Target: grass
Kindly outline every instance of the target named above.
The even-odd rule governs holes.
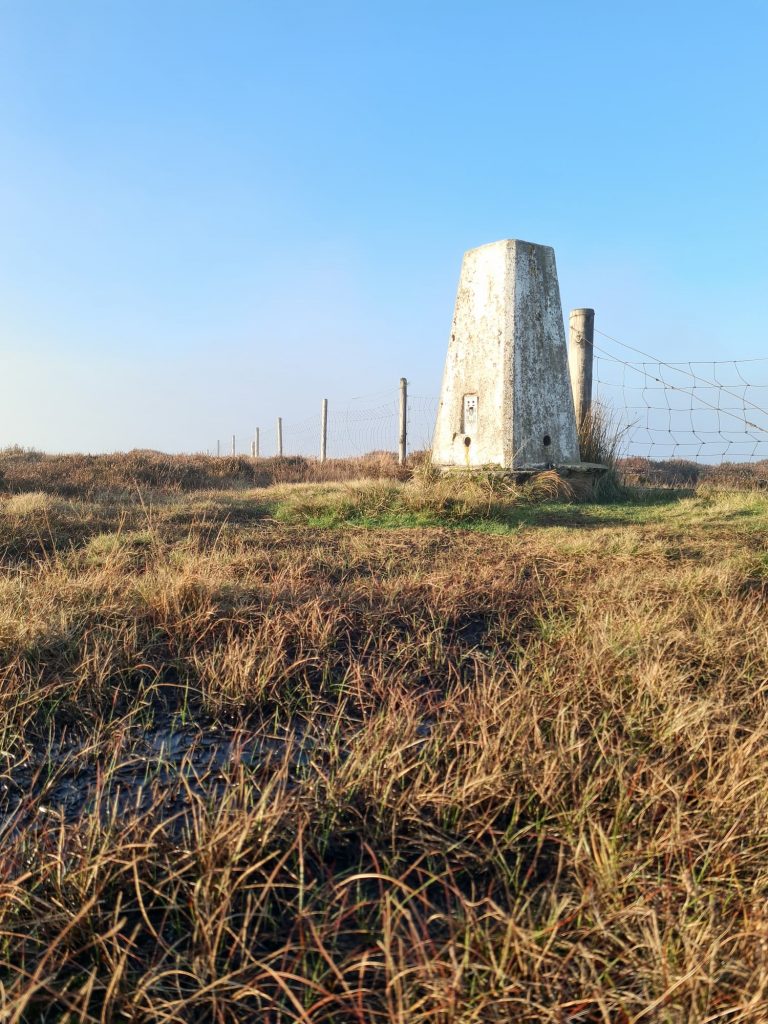
[[[53,455],[15,447],[0,450],[0,481],[9,493],[36,492],[79,499],[111,497],[115,501],[133,501],[138,492],[159,491],[165,494],[181,494],[215,489],[234,491],[285,483],[339,481],[358,479],[397,478],[402,476],[393,453],[381,452],[353,459],[331,459],[323,464],[298,456],[254,460],[246,456],[168,455],[153,451],[139,450],[123,453],[92,455]]]
[[[121,491],[111,483],[70,496],[29,476],[27,491],[0,496],[0,1021],[235,1021],[433,1024],[504,1022],[763,1022],[768,1016],[768,615],[768,501],[759,491],[655,490],[618,503],[581,501],[567,492],[502,489],[485,481],[347,482],[181,491],[176,484]]]

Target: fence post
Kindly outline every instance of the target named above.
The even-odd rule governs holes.
[[[217,456],[220,456],[221,452],[221,444],[220,440],[217,440],[216,447],[216,452]]]
[[[236,438],[234,434],[232,436],[232,440],[231,453],[232,457],[235,457],[236,453]]]
[[[595,310],[587,307],[571,310],[569,320],[569,344],[568,359],[577,425],[580,429],[582,423],[591,410],[592,396],[594,328]]]
[[[328,400],[326,398],[322,400],[321,411],[321,426],[320,449],[320,462],[323,463],[326,461],[327,451],[327,435],[328,413]]]
[[[407,380],[403,376],[400,380],[399,409],[399,416],[398,461],[402,466],[406,462],[407,448]]]
[[[251,444],[252,456],[254,458],[259,458],[259,430],[258,426],[255,430],[254,439]]]
[[[277,417],[276,431],[277,439],[277,456],[282,457],[283,453],[282,417]]]

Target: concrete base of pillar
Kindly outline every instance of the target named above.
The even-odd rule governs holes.
[[[585,485],[593,485],[608,472],[608,467],[601,464],[580,462],[556,465],[548,465],[544,464],[517,469],[505,468],[491,464],[484,466],[463,467],[455,466],[443,466],[437,467],[442,474],[460,477],[479,477],[519,484],[525,483],[541,473],[554,470],[559,476],[574,483],[581,482]]]

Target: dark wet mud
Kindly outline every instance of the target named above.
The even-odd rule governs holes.
[[[308,769],[315,752],[315,741],[304,736],[299,726],[280,735],[262,726],[231,726],[209,723],[186,724],[177,717],[169,716],[149,727],[128,729],[112,739],[95,744],[93,739],[71,734],[18,757],[5,756],[0,773],[0,837],[35,819],[57,818],[68,824],[94,814],[104,821],[129,814],[135,816],[152,811],[168,818],[185,811],[199,798],[211,800],[221,796],[236,774],[242,771],[258,790],[281,769],[295,776]]]

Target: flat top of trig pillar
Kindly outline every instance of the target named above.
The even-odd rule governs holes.
[[[540,249],[552,249],[552,247],[544,244],[535,243],[520,239],[506,238],[471,248],[468,252],[474,252],[483,249],[493,247],[510,247],[525,246]]]

